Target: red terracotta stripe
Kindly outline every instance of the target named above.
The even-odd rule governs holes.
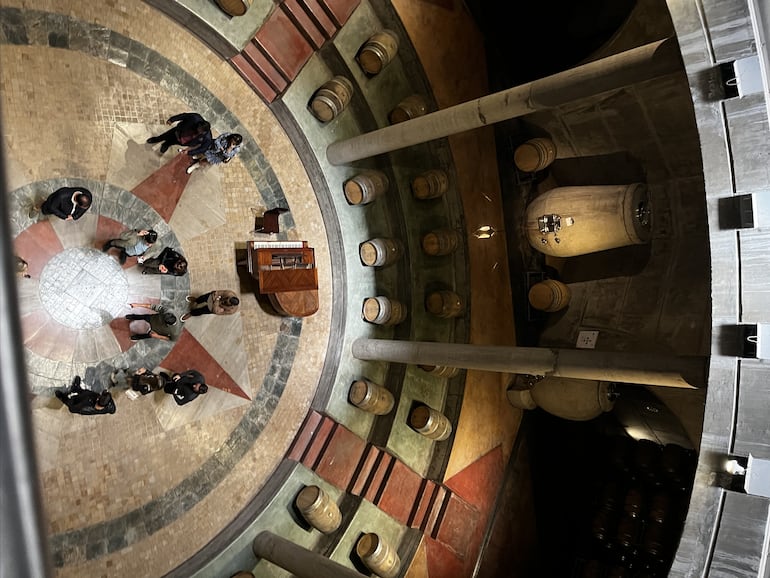
[[[347,491],[354,495],[361,496],[365,491],[368,486],[369,479],[373,472],[381,453],[379,449],[369,443],[357,467]]]
[[[321,414],[311,410],[306,416],[300,431],[294,440],[286,456],[288,459],[300,462],[309,448],[323,418]]]
[[[313,19],[317,28],[323,32],[327,39],[331,39],[336,33],[338,29],[327,12],[318,0],[298,0],[309,17]]]
[[[339,488],[346,488],[355,474],[356,468],[366,448],[366,442],[361,438],[340,424],[333,432],[325,449],[315,469],[316,473],[324,479]]]
[[[278,93],[265,79],[257,69],[239,53],[230,60],[231,65],[238,71],[256,93],[258,94],[268,103],[272,102],[277,97]]]
[[[262,49],[273,61],[286,79],[293,80],[314,52],[313,48],[283,11],[278,9],[273,11],[255,36],[255,40]]]
[[[337,425],[334,421],[328,418],[324,417],[317,430],[317,432],[312,441],[301,462],[310,469],[314,470],[324,451],[333,432]]]
[[[389,473],[393,465],[395,458],[386,452],[380,452],[380,455],[376,463],[376,467],[371,476],[367,487],[363,496],[363,498],[375,504],[377,504],[382,494],[383,487],[387,479]]]
[[[322,46],[325,40],[324,31],[319,28],[316,22],[304,9],[297,0],[286,0],[279,6],[286,14],[289,19],[293,22],[295,26],[310,44],[317,50]]]

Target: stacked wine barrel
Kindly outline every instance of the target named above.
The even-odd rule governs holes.
[[[661,445],[652,441],[617,436],[611,439],[606,465],[606,473],[599,478],[592,496],[592,516],[587,520],[581,537],[575,576],[621,576],[650,578],[667,576],[680,538],[687,510],[697,460],[695,452],[674,444]]]

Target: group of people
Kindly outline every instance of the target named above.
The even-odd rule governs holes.
[[[172,116],[166,122],[167,126],[177,124],[167,131],[159,135],[148,138],[146,142],[150,144],[161,142],[160,154],[165,153],[171,146],[180,145],[178,152],[186,154],[190,159],[190,163],[186,170],[187,174],[191,174],[195,170],[208,164],[213,165],[230,162],[240,151],[243,140],[241,134],[226,132],[213,139],[211,131],[211,125],[199,113],[187,112]]]
[[[239,133],[224,133],[213,139],[210,123],[197,113],[187,112],[172,116],[166,122],[173,127],[160,135],[147,138],[147,144],[161,143],[161,155],[174,145],[180,146],[179,151],[190,157],[190,163],[186,170],[188,174],[205,165],[227,163],[240,152],[243,139]],[[116,248],[119,264],[124,265],[129,257],[135,257],[143,269],[142,274],[183,275],[187,273],[187,261],[178,251],[170,247],[159,247],[157,232],[147,227],[124,230],[118,238],[110,239],[102,245],[102,251],[107,253]],[[113,387],[123,385],[137,396],[161,390],[172,396],[178,405],[187,404],[208,391],[204,375],[193,369],[170,375],[164,372],[153,373],[142,367],[129,375],[128,368],[114,371],[110,377]],[[29,211],[29,217],[35,219],[41,214],[69,221],[79,220],[92,207],[93,195],[86,187],[61,187],[52,193],[42,202],[33,204]],[[174,312],[164,305],[147,303],[129,303],[130,307],[149,309],[151,313],[132,313],[125,316],[130,323],[140,321],[144,324],[138,332],[132,329],[130,339],[134,341],[151,338],[173,341],[180,335],[181,329]],[[75,376],[71,385],[64,390],[56,390],[56,396],[73,413],[92,415],[116,413],[116,406],[108,388],[100,393],[83,387],[80,376]],[[180,317],[182,323],[193,317],[207,314],[230,315],[238,310],[240,302],[236,294],[229,290],[215,290],[198,296],[188,295],[189,311]],[[29,278],[27,262],[17,256],[17,275]]]
[[[161,390],[172,396],[177,405],[184,405],[194,400],[200,395],[207,393],[208,389],[205,378],[199,371],[192,369],[179,373],[168,374],[164,372],[153,373],[142,367],[129,376],[127,370],[123,369],[113,371],[110,377],[112,387],[124,385],[137,395],[145,395]],[[73,414],[92,415],[115,414],[117,408],[109,388],[98,393],[88,388],[83,388],[81,377],[77,374],[68,388],[64,390],[56,390],[55,395]]]

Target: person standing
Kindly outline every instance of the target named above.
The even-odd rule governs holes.
[[[187,301],[191,304],[191,310],[180,318],[183,323],[192,316],[198,316],[206,314],[225,315],[230,315],[235,313],[239,307],[239,299],[233,291],[229,290],[217,290],[201,295],[196,298],[190,295],[186,297]]]
[[[54,215],[63,220],[77,220],[81,218],[91,206],[93,198],[91,193],[88,189],[81,187],[62,187],[51,193],[43,203],[34,205],[30,210],[29,217],[33,219],[37,217],[41,211],[45,215]]]
[[[116,407],[113,399],[109,391],[105,390],[101,393],[97,393],[91,390],[82,388],[80,376],[76,375],[71,385],[67,390],[63,392],[58,389],[55,393],[56,397],[73,413],[84,415],[113,414],[116,412]]]
[[[184,275],[187,271],[188,264],[186,260],[183,256],[173,249],[165,247],[158,256],[144,261],[142,274],[165,274],[177,276]]]
[[[135,321],[139,320],[144,321],[148,324],[149,329],[144,333],[132,334],[130,338],[132,341],[153,338],[169,341],[173,341],[178,338],[180,331],[176,316],[167,308],[159,304],[139,303],[130,303],[130,308],[143,308],[152,310],[155,313],[147,314],[128,314],[125,318],[130,321]]]
[[[163,389],[165,385],[171,381],[171,377],[165,372],[152,373],[146,367],[141,367],[130,375],[127,369],[120,369],[113,371],[110,377],[113,386],[129,388],[143,395],[147,395],[153,392]]]
[[[102,252],[109,252],[110,248],[115,248],[119,249],[119,264],[124,265],[128,256],[137,257],[138,263],[142,264],[145,259],[155,257],[160,251],[153,248],[158,236],[154,230],[148,229],[131,229],[121,233],[119,238],[108,240],[102,248]]]
[[[199,113],[187,112],[172,116],[166,122],[167,126],[177,122],[176,126],[162,134],[148,138],[146,142],[152,144],[159,142],[163,143],[160,150],[161,154],[165,153],[171,145],[180,145],[187,147],[185,152],[191,157],[201,154],[211,146],[213,141],[210,124]]]
[[[190,174],[202,165],[227,163],[235,157],[241,149],[242,141],[242,135],[235,133],[224,133],[216,138],[213,142],[212,146],[205,151],[202,156],[197,157],[193,156],[193,160],[186,170],[187,174]]]
[[[205,377],[196,370],[192,369],[181,373],[174,373],[170,382],[165,385],[164,391],[173,396],[176,403],[181,406],[186,404],[194,400],[200,395],[207,393],[208,387],[205,382]]]

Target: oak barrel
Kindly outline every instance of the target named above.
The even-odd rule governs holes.
[[[425,302],[426,310],[433,315],[442,318],[454,318],[462,316],[465,310],[465,300],[455,292],[447,290],[433,291],[427,296]]]
[[[452,426],[448,418],[440,412],[428,406],[420,405],[413,409],[410,415],[409,422],[414,429],[424,436],[435,441],[442,441],[448,439],[452,432]]]
[[[517,147],[514,153],[514,163],[519,170],[526,172],[534,172],[542,170],[546,168],[552,164],[556,157],[556,147],[552,140],[548,138],[535,138],[527,141]]]
[[[404,321],[407,314],[406,308],[401,302],[382,296],[377,296],[365,299],[362,312],[363,318],[368,322],[380,325],[395,325]]]
[[[447,378],[451,378],[457,376],[460,372],[460,368],[445,366],[428,365],[424,364],[419,364],[418,367],[424,371],[438,377]]]
[[[352,404],[367,412],[377,415],[384,415],[389,413],[393,408],[395,404],[394,396],[387,388],[364,379],[353,381],[349,393],[349,399]]]
[[[388,265],[393,263],[400,258],[403,253],[403,244],[398,240],[386,238],[375,238],[364,242],[359,247],[359,254],[361,261],[365,266],[376,267]]]
[[[420,174],[413,179],[411,183],[411,187],[414,197],[420,200],[425,200],[438,198],[444,195],[448,189],[449,183],[449,179],[447,173],[440,169],[431,169]]]
[[[219,7],[226,13],[231,16],[240,16],[244,15],[252,4],[252,0],[216,0]]]
[[[441,256],[450,254],[454,252],[460,244],[462,240],[460,233],[453,229],[437,229],[426,234],[422,237],[421,242],[422,249],[427,255],[434,256]]]
[[[372,170],[368,170],[360,173],[344,182],[343,188],[346,199],[350,205],[358,205],[367,204],[373,201],[379,196],[385,193],[389,186],[389,180],[386,174],[380,171]]]
[[[392,61],[397,52],[399,43],[398,36],[391,30],[383,29],[370,37],[361,48],[357,56],[357,60],[360,66],[365,73],[372,76],[379,74],[384,67]]]
[[[428,109],[425,99],[421,95],[415,94],[402,100],[398,104],[389,114],[389,119],[392,125],[409,120],[426,114]]]
[[[342,76],[336,76],[323,84],[314,94],[310,103],[310,108],[315,117],[322,122],[326,123],[332,120],[346,108],[350,101],[353,91],[353,84],[346,78]]]
[[[401,563],[396,550],[376,533],[366,533],[360,538],[356,544],[356,553],[362,561],[373,573],[382,578],[396,578],[400,571]]]
[[[330,534],[337,530],[341,524],[342,516],[338,506],[319,486],[311,485],[302,489],[296,498],[295,503],[297,507],[309,524],[324,534]]]
[[[571,291],[567,285],[557,280],[547,279],[533,285],[530,289],[528,295],[529,302],[534,309],[549,312],[555,312],[563,309],[567,307],[571,298]]]

